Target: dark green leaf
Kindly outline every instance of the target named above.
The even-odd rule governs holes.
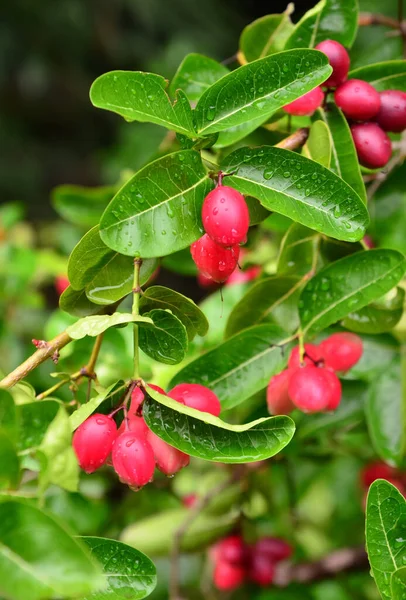
[[[73,316],[82,317],[93,315],[101,311],[101,306],[93,303],[87,298],[85,289],[79,290],[75,290],[70,286],[61,294],[59,301],[59,305],[62,310]]]
[[[54,400],[43,400],[24,404],[17,406],[17,417],[19,424],[19,432],[20,430],[18,445],[19,450],[23,450],[38,447],[41,443],[49,426],[57,415],[60,404]]]
[[[292,12],[293,6],[289,5],[285,12],[281,14],[273,14],[262,17],[249,24],[243,31],[240,38],[239,47],[246,61],[250,62],[283,50],[286,41],[294,28],[290,18]]]
[[[73,431],[95,412],[106,414],[111,413],[118,405],[120,401],[124,399],[126,388],[124,382],[120,380],[82,405],[70,415],[69,422],[71,431]]]
[[[402,567],[393,573],[391,579],[391,584],[392,600],[403,600],[406,596],[406,567]]]
[[[7,431],[0,429],[0,489],[5,488],[9,489],[17,487],[19,482],[20,472],[19,458],[18,457],[15,446]]]
[[[221,168],[227,172],[237,171],[235,175],[230,176],[228,183],[243,193],[258,198],[265,208],[282,214],[304,225],[338,239],[349,241],[357,241],[363,237],[369,220],[367,209],[360,198],[351,187],[329,170],[311,160],[290,151],[274,147],[264,146],[259,148],[241,148],[232,153],[223,161]]]
[[[152,321],[148,317],[144,317],[137,315],[133,315],[130,313],[114,313],[111,315],[98,315],[85,317],[79,320],[74,324],[68,327],[66,331],[71,338],[77,340],[87,336],[96,337],[111,327],[121,325],[125,325],[131,322],[144,323],[148,323],[152,325]]]
[[[116,192],[116,188],[112,186],[98,187],[93,188],[73,185],[62,185],[55,188],[52,193],[52,202],[55,209],[65,220],[82,227],[92,227],[97,224],[105,208]]]
[[[349,77],[359,79],[366,81],[379,91],[391,89],[406,91],[406,64],[404,60],[394,60],[369,65],[355,69],[350,72]]]
[[[349,374],[356,379],[361,379],[369,382],[373,382],[382,375],[400,355],[400,348],[399,344],[394,337],[388,334],[378,335],[367,335],[361,334],[363,345],[363,353],[360,360],[351,370]]]
[[[167,256],[163,258],[162,262],[162,266],[167,269],[174,272],[182,275],[193,276],[197,276],[197,268],[191,256],[190,248],[188,247],[184,249]]]
[[[340,259],[365,249],[361,242],[351,243],[340,240],[336,240],[332,238],[322,237],[320,241],[320,253],[325,260],[321,262],[334,262]]]
[[[195,113],[197,131],[201,135],[225,130],[253,120],[265,119],[281,107],[301,96],[326,80],[331,72],[326,56],[315,51],[292,50],[268,57],[263,58],[238,68],[214,84],[203,93],[196,106]]]
[[[186,56],[180,65],[169,87],[170,94],[174,97],[178,89],[182,89],[186,94],[188,98],[191,102],[197,102],[203,92],[222,77],[229,73],[229,69],[220,63],[210,58],[200,54],[193,53]]]
[[[212,293],[205,298],[200,305],[200,307],[206,316],[210,324],[209,330],[203,341],[204,345],[210,348],[222,342],[224,337],[224,333],[229,316],[234,307],[241,299],[247,291],[249,284],[245,283],[239,283],[231,285],[226,285],[223,288]]]
[[[321,120],[315,120],[311,127],[309,136],[302,150],[302,154],[308,158],[317,162],[326,168],[330,168],[332,144],[331,135],[325,122]]]
[[[250,134],[268,121],[268,117],[261,116],[261,117],[253,119],[220,132],[217,140],[215,144],[215,149],[221,149],[235,144],[239,141],[245,138]]]
[[[268,210],[262,206],[260,202],[255,197],[246,196],[245,200],[248,207],[250,219],[250,226],[258,224],[265,220],[270,214]]]
[[[187,331],[182,321],[169,311],[160,309],[154,309],[144,315],[145,319],[152,320],[150,325],[147,321],[139,322],[139,346],[146,354],[155,360],[167,364],[177,364],[182,361],[185,357],[188,346],[188,342]]]
[[[382,333],[392,330],[402,317],[405,295],[405,291],[401,288],[396,288],[384,297],[356,312],[350,314],[344,319],[343,324],[345,328],[358,333]]]
[[[317,262],[317,257],[318,245],[320,236],[313,231],[297,223],[293,223],[286,233],[281,244],[278,258],[277,269],[278,275],[304,275],[310,272]]]
[[[404,257],[396,251],[380,249],[358,252],[328,265],[309,281],[302,292],[299,304],[299,313],[303,331],[307,333],[319,331],[340,320],[349,314],[360,309],[389,291],[398,284],[406,269],[406,263]]]
[[[17,418],[16,407],[12,395],[6,390],[0,388],[0,427],[6,431],[13,441],[16,437],[17,433]]]
[[[213,187],[213,183],[207,176],[198,152],[191,150],[185,150],[165,156],[149,164],[137,173],[116,195],[104,213],[100,225],[100,235],[104,242],[112,249],[129,256],[140,256],[144,258],[167,255],[188,246],[202,234],[201,209],[204,198]]]

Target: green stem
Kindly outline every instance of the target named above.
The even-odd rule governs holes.
[[[132,314],[134,316],[139,316],[139,302],[141,289],[140,286],[140,268],[142,263],[142,259],[138,258],[134,258],[134,263],[133,295]],[[138,327],[137,323],[133,323],[133,338],[134,358],[134,362],[133,379],[135,380],[139,379],[139,336]]]

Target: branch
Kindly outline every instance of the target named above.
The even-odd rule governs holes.
[[[358,21],[358,25],[360,26],[383,25],[393,29],[403,30],[404,26],[403,20],[401,23],[396,19],[387,16],[382,14],[366,13],[360,13]]]
[[[309,128],[300,128],[292,134],[275,145],[275,147],[291,150],[294,150],[304,145],[308,139],[309,133]]]

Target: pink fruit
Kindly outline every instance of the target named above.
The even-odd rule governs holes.
[[[216,554],[217,560],[223,560],[235,565],[243,565],[246,558],[246,547],[242,538],[240,535],[231,535],[221,540],[216,546]]]
[[[392,145],[390,140],[386,133],[375,123],[365,123],[353,125],[351,131],[359,161],[364,166],[373,169],[381,168],[385,166],[391,157],[392,151]]]
[[[207,195],[204,201],[202,209],[202,220],[205,231],[213,241],[221,246],[230,247],[243,242],[246,238],[249,226],[249,211],[243,195],[236,190],[227,186],[219,185]]]
[[[245,271],[238,269],[235,270],[226,281],[227,286],[235,284],[244,283],[251,281],[257,278],[260,274],[262,270],[260,266],[252,266]]]
[[[362,80],[356,79],[350,79],[338,87],[335,92],[335,101],[337,106],[341,108],[343,112],[348,118],[359,121],[366,121],[376,116],[379,111],[381,102],[379,93],[368,83]]]
[[[314,365],[318,362],[323,360],[323,359],[320,347],[314,344],[308,343],[304,345],[305,352],[302,365],[301,365],[300,360],[300,350],[299,346],[294,347],[291,352],[289,359],[288,364],[289,369],[298,369],[300,366],[310,365]]]
[[[189,464],[190,460],[190,456],[171,446],[151,431],[149,430],[147,434],[147,440],[151,446],[154,454],[157,468],[167,476],[171,476],[178,472],[181,469]]]
[[[60,275],[55,278],[55,286],[56,292],[60,295],[69,287],[70,283],[67,277],[65,276]]]
[[[322,105],[324,98],[324,93],[320,87],[317,87],[309,92],[298,98],[294,101],[284,106],[283,110],[289,114],[297,116],[301,116],[312,115],[316,109]]]
[[[265,537],[258,540],[255,544],[253,548],[253,553],[265,555],[267,556],[275,562],[277,562],[288,559],[293,554],[293,549],[291,545],[284,540],[279,538],[269,537]]]
[[[85,472],[89,474],[95,471],[104,464],[112,449],[115,440],[117,436],[117,429],[114,420],[109,416],[102,414],[96,413],[91,416],[78,427],[74,433],[72,443],[75,452],[80,466]]]
[[[320,346],[324,356],[326,366],[327,366],[336,371],[346,371],[353,367],[361,358],[363,351],[363,345],[362,340],[357,334],[346,332],[341,333],[335,333],[322,342]]]
[[[325,410],[333,399],[333,393],[330,386],[330,377],[325,373],[329,373],[326,369],[308,365],[296,370],[293,374],[290,380],[288,390],[291,399],[295,406],[304,412],[312,413]]]
[[[192,257],[199,271],[208,278],[218,283],[224,282],[231,274],[237,266],[239,255],[239,246],[235,245],[230,248],[225,248],[217,244],[206,234],[192,244],[190,248]]]
[[[221,409],[221,405],[219,400],[216,395],[208,388],[199,384],[186,383],[182,384],[178,384],[167,394],[172,398],[185,404],[185,405],[200,411],[209,413],[215,416],[219,416]]]
[[[324,53],[328,58],[329,62],[333,69],[331,76],[322,85],[327,87],[334,88],[343,83],[347,78],[350,65],[350,58],[344,46],[338,42],[333,40],[325,40],[314,47],[315,49]]]
[[[249,572],[249,579],[253,582],[262,587],[266,587],[270,586],[273,581],[275,574],[275,566],[273,560],[267,555],[254,552],[251,558]]]
[[[245,570],[240,566],[232,564],[224,560],[219,560],[216,564],[213,576],[214,585],[220,590],[227,591],[233,590],[239,587],[244,583],[245,575]]]
[[[112,455],[113,467],[122,482],[127,484],[133,488],[138,489],[145,485],[152,480],[155,467],[155,463],[154,454],[151,445],[143,438],[137,437],[133,432],[129,431],[122,434],[116,440],[113,447]]]
[[[406,93],[396,90],[386,90],[380,93],[381,106],[376,118],[378,125],[385,131],[400,133],[406,128]]]
[[[146,438],[147,434],[149,430],[143,418],[134,414],[128,413],[127,418],[123,420],[118,430],[118,435],[120,435],[126,431],[130,431],[131,432],[138,437],[142,438]]]
[[[267,404],[270,414],[275,415],[279,415],[288,414],[296,408],[289,397],[288,388],[291,376],[294,371],[290,369],[286,369],[271,378],[267,388]]]

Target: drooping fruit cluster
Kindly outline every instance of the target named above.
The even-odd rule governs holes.
[[[361,472],[361,483],[365,493],[365,500],[370,486],[376,479],[384,479],[392,484],[406,497],[406,473],[400,470],[390,466],[380,460],[367,465]]]
[[[252,545],[246,544],[240,535],[231,535],[217,543],[210,551],[210,556],[214,565],[213,580],[215,585],[219,590],[228,591],[236,589],[246,581],[250,581],[262,587],[267,587],[272,584],[275,573],[275,567],[277,563],[287,559],[292,555],[292,547],[282,539],[270,537],[264,537]]]
[[[334,333],[319,345],[311,344],[304,344],[304,353],[301,363],[299,345],[292,349],[288,363],[288,368],[271,378],[267,390],[267,401],[269,412],[274,415],[283,414],[288,414],[297,408],[307,413],[335,410],[339,406],[341,399],[341,383],[335,372],[346,372],[356,364],[362,356],[363,348],[361,338],[352,332]]]
[[[363,166],[375,169],[386,165],[392,155],[392,144],[386,132],[399,133],[406,129],[406,93],[398,90],[385,90],[379,93],[373,86],[363,80],[355,79],[347,79],[350,66],[350,59],[346,50],[340,43],[333,40],[325,40],[314,48],[324,53],[328,58],[333,71],[328,80],[316,88],[284,107],[285,111],[292,115],[310,115],[323,104],[325,95],[322,88],[326,89],[326,94],[335,89],[334,96],[335,103],[339,107],[350,122],[351,131],[359,161]]]

